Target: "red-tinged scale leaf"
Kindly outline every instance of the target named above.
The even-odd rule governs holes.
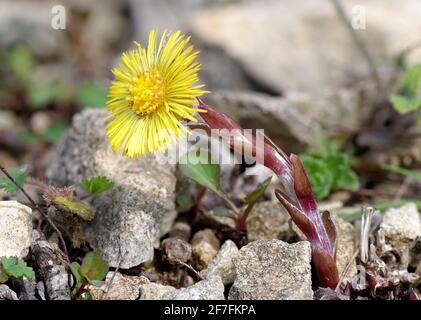
[[[290,198],[284,193],[280,189],[275,190],[275,194],[278,199],[281,203],[286,209],[294,222],[298,227],[304,234],[310,242],[317,241],[318,237],[317,236],[317,232],[314,226],[307,216],[302,212],[295,206]]]
[[[317,206],[311,187],[309,180],[302,163],[298,156],[294,154],[291,154],[290,158],[292,165],[293,169],[294,189],[303,211],[306,212],[313,212],[318,211]]]
[[[327,211],[323,211],[322,214],[322,221],[325,227],[327,235],[328,235],[330,242],[332,248],[334,248],[333,250],[334,258],[336,258],[337,238],[337,232],[336,227],[333,221],[329,212]]]
[[[292,200],[285,194],[278,189],[275,194],[287,210],[296,224],[304,233],[311,243],[313,250],[313,260],[317,274],[320,280],[320,284],[325,287],[335,288],[339,278],[331,243],[334,236],[331,228],[328,235],[318,209],[307,174],[298,156],[292,154],[289,160],[285,160],[283,152],[275,151],[280,148],[273,147],[267,139],[263,149],[264,155],[264,160],[262,164],[276,173],[283,183],[285,190],[295,193],[297,202]],[[237,129],[244,130],[225,114],[217,112],[205,104],[199,99],[199,108],[206,110],[206,113],[201,113],[201,117],[206,124],[211,129],[226,129],[228,130]],[[242,152],[252,149],[254,155],[262,150],[256,150],[256,139],[252,138],[249,145],[243,147]],[[233,141],[235,140],[230,138],[230,146],[233,150]],[[245,137],[239,137],[244,140]]]
[[[312,242],[312,254],[313,262],[317,276],[318,282],[319,282],[319,286],[327,288],[335,289],[339,281],[339,276],[337,268],[335,259],[327,251],[320,247],[318,247]]]
[[[217,112],[212,108],[198,99],[199,103],[199,108],[208,111],[200,114],[201,117],[211,129],[227,129],[229,130],[238,129],[242,130],[242,128],[233,120],[226,114],[221,112]]]
[[[232,119],[227,114],[215,111],[215,110],[198,99],[199,103],[199,108],[206,110],[206,113],[201,113],[200,116],[206,124],[209,129],[222,129],[230,131],[235,131],[236,133],[229,137],[230,145],[231,149],[234,149],[234,145],[241,142],[243,150],[241,155],[245,156],[246,154],[255,156],[263,153],[264,157],[257,157],[257,160],[262,164],[272,170],[278,175],[280,175],[286,171],[290,172],[290,163],[284,152],[274,145],[274,143],[266,136],[263,137],[263,149],[257,149],[262,146],[256,144],[256,138],[252,136],[250,137],[244,134],[244,130]]]

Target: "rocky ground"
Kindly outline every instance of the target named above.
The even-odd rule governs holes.
[[[103,282],[86,286],[91,299],[387,299],[403,299],[421,290],[421,216],[415,203],[397,204],[401,198],[421,199],[420,185],[381,171],[384,164],[403,165],[419,168],[421,161],[421,142],[419,127],[411,116],[399,116],[386,99],[395,87],[396,69],[385,61],[419,40],[413,30],[420,30],[420,4],[416,0],[394,1],[347,1],[347,5],[364,4],[370,14],[363,37],[375,58],[381,78],[389,87],[380,90],[370,74],[370,69],[343,24],[327,1],[303,1],[299,5],[292,1],[227,1],[223,0],[175,1],[66,1],[78,23],[65,33],[50,33],[49,20],[43,18],[50,9],[49,1],[4,1],[0,6],[0,48],[5,51],[24,39],[40,62],[31,73],[31,80],[65,80],[68,88],[84,79],[105,86],[113,61],[132,39],[144,39],[150,27],[181,29],[192,35],[193,42],[202,50],[203,81],[212,92],[204,99],[216,109],[228,113],[245,128],[262,128],[286,152],[302,153],[310,148],[317,134],[322,133],[331,137],[340,135],[360,159],[354,166],[362,185],[358,191],[336,191],[319,204],[322,209],[331,211],[338,233],[336,261],[342,284],[335,290],[320,290],[314,277],[310,244],[274,196],[272,191],[280,184],[276,177],[254,208],[252,218],[247,221],[247,236],[237,233],[231,220],[214,214],[221,203],[209,190],[200,200],[202,205],[187,208],[178,201],[184,194],[198,195],[201,188],[181,174],[177,166],[160,163],[154,156],[133,161],[114,154],[105,135],[104,118],[107,113],[103,108],[88,108],[87,102],[73,98],[48,101],[43,107],[33,108],[23,86],[13,90],[0,88],[0,164],[7,168],[25,167],[34,183],[25,186],[28,195],[39,207],[40,211],[20,192],[9,194],[0,190],[0,257],[21,257],[35,272],[35,278],[0,281],[0,299],[72,299],[76,282],[69,269],[69,262],[81,262],[86,253],[95,250],[110,265]],[[115,183],[114,188],[87,200],[95,215],[91,222],[62,208],[50,206],[36,186],[37,182],[59,187],[72,187],[76,193],[81,193],[83,180],[103,175]],[[237,202],[271,173],[257,166],[254,178],[245,176],[243,165],[222,167],[222,185]],[[361,219],[362,206],[384,201],[395,203],[382,213],[367,214]],[[51,139],[44,134],[56,123],[65,123],[64,128]],[[408,63],[420,61],[420,49],[408,54]],[[22,14],[22,7],[34,13],[32,21]],[[44,210],[60,231],[54,230],[43,214]],[[69,252],[63,253],[61,234]]]

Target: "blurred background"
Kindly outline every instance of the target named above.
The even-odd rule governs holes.
[[[205,100],[216,108],[228,113],[246,128],[262,128],[287,152],[301,153],[315,147],[320,139],[341,139],[343,147],[357,160],[353,164],[364,187],[376,187],[382,164],[417,168],[421,162],[421,143],[416,112],[398,112],[389,101],[390,95],[399,94],[406,67],[421,62],[421,52],[418,48],[421,38],[421,2],[417,0],[343,0],[340,9],[335,5],[336,1],[320,0],[289,1],[285,0],[92,0],[49,1],[45,0],[0,0],[0,161],[7,169],[25,165],[32,175],[42,179],[52,146],[61,138],[75,113],[85,108],[104,108],[108,85],[112,77],[111,71],[123,51],[133,47],[134,39],[143,44],[150,29],[180,29],[192,36],[192,41],[201,52],[200,60],[203,64],[201,78],[211,92]],[[62,5],[65,10],[65,29],[53,29],[54,5]]]

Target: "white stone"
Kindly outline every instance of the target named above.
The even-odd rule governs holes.
[[[28,250],[31,244],[32,226],[32,209],[15,201],[0,201],[0,257],[8,257],[13,256],[23,258],[28,254]]]

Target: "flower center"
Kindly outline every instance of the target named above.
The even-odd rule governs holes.
[[[127,98],[134,112],[141,116],[145,116],[150,114],[156,111],[159,107],[163,105],[164,101],[165,93],[165,86],[163,78],[157,70],[145,72],[133,79],[132,83],[129,89],[130,94]]]

